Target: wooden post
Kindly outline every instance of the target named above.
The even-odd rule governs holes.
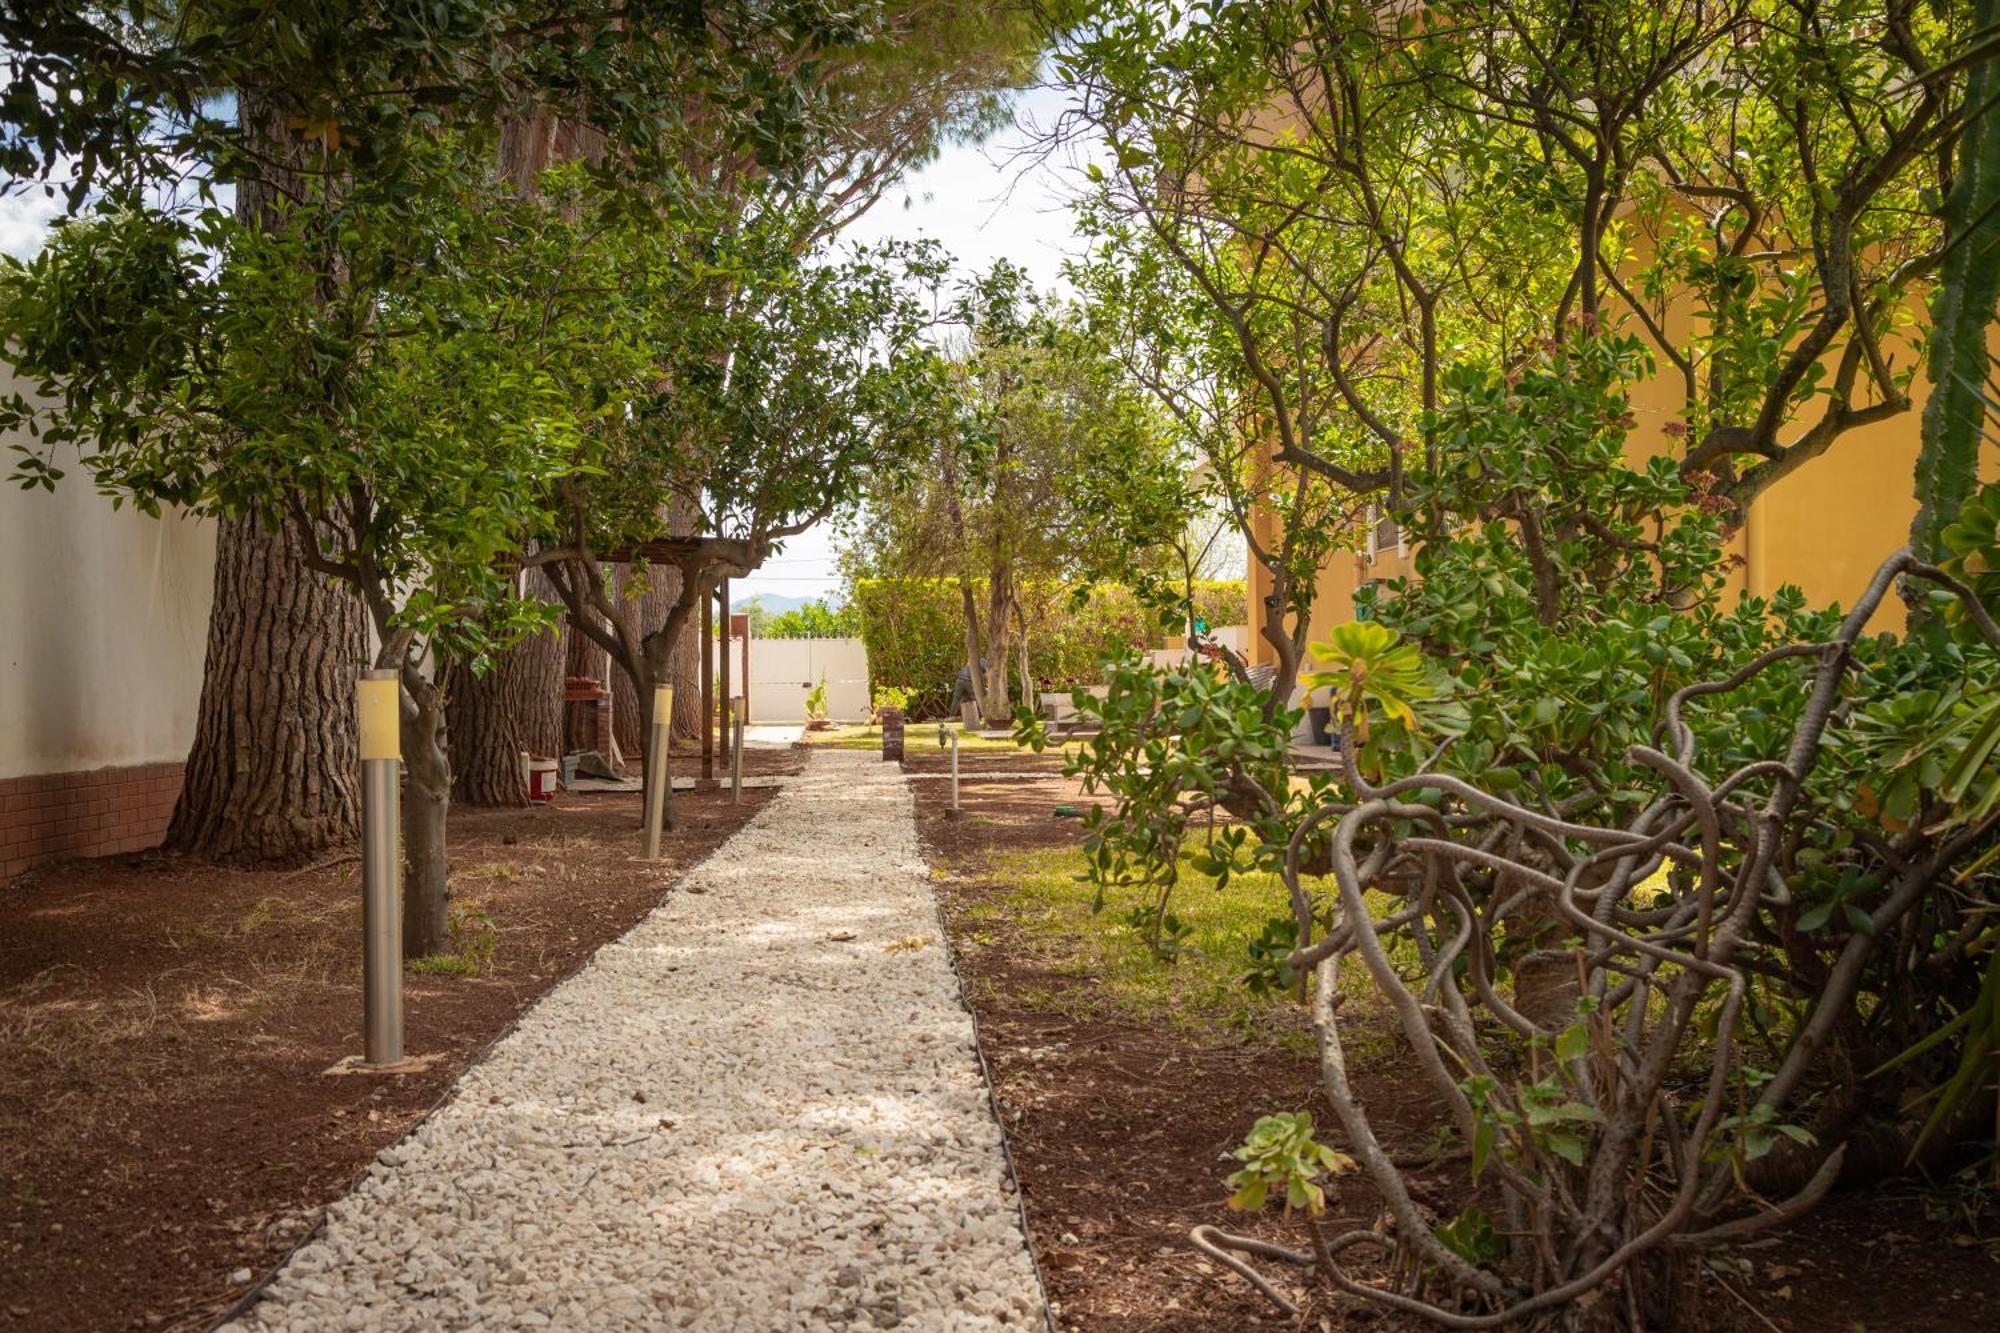
[[[714,775],[714,736],[713,727],[715,715],[714,680],[714,643],[713,596],[703,595],[700,636],[701,650],[701,696],[703,723],[701,742],[701,774],[704,781],[712,780]]]
[[[731,686],[731,660],[730,643],[731,621],[729,591],[729,580],[725,577],[719,581],[718,596],[718,624],[721,638],[719,648],[719,683],[717,692],[719,709],[717,730],[720,744],[728,746],[732,729],[730,720],[733,706]]]
[[[743,723],[747,724],[750,720],[748,704],[750,695],[751,655],[749,618],[747,614],[743,617],[742,660],[742,674],[738,716]]]

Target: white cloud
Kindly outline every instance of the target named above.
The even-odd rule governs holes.
[[[1061,262],[1080,249],[1068,203],[1073,186],[1067,175],[1081,169],[1081,161],[1068,149],[1045,155],[1035,151],[1036,138],[1058,119],[1069,103],[1066,91],[1052,88],[1033,91],[1019,101],[1014,122],[983,143],[947,147],[933,162],[896,187],[844,234],[852,241],[926,237],[939,241],[963,275],[981,273],[1002,257],[1022,266],[1041,289],[1061,289]]]
[[[0,252],[19,258],[26,258],[38,252],[45,240],[50,222],[64,212],[65,202],[59,190],[54,197],[49,197],[39,184],[17,184],[14,191],[0,197]]]

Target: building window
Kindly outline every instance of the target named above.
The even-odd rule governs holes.
[[[1379,505],[1371,505],[1369,509],[1370,530],[1369,535],[1368,553],[1371,560],[1385,553],[1402,553],[1404,546],[1402,535],[1396,520]]]

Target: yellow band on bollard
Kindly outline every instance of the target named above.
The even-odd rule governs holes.
[[[401,759],[399,718],[400,684],[396,678],[364,679],[358,682],[357,701],[360,759]]]
[[[653,717],[654,725],[663,725],[671,719],[674,695],[674,685],[657,685],[654,694],[654,706]]]

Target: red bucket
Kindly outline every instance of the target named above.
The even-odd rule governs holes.
[[[532,759],[529,764],[529,796],[532,801],[546,803],[554,800],[556,794],[558,763],[554,760]]]

